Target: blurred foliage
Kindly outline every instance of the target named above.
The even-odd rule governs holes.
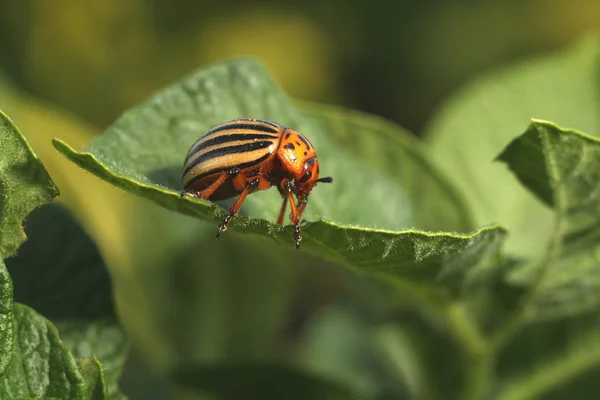
[[[509,250],[514,256],[525,257],[531,256],[547,241],[551,231],[550,211],[527,192],[501,164],[492,162],[501,147],[532,118],[541,118],[600,136],[600,93],[597,89],[600,85],[598,70],[600,47],[597,37],[587,37],[552,56],[539,57],[492,72],[473,80],[446,100],[425,129],[425,137],[429,143],[437,166],[446,170],[449,178],[468,195],[469,206],[478,224],[501,223],[513,232],[507,244]]]
[[[0,63],[15,81],[32,93],[56,102],[100,126],[108,125],[125,109],[140,101],[159,88],[198,66],[239,56],[249,56],[261,59],[291,96],[311,100],[328,101],[378,114],[391,119],[418,133],[436,104],[469,76],[479,71],[531,53],[549,49],[566,43],[600,23],[600,7],[595,0],[462,1],[449,3],[440,0],[420,1],[415,0],[368,2],[356,0],[341,2],[332,0],[297,3],[289,1],[175,1],[108,0],[100,2],[25,0],[20,1],[0,0],[0,45],[4,50]]]
[[[556,397],[575,379],[589,391],[596,389],[597,352],[583,349],[597,345],[595,313],[598,305],[596,247],[598,171],[600,140],[542,121],[532,121],[527,131],[510,144],[497,159],[507,163],[522,185],[550,207],[548,245],[530,244],[528,255],[501,246],[506,232],[500,227],[484,228],[469,235],[429,233],[404,229],[412,222],[420,228],[433,219],[441,226],[462,218],[419,219],[419,212],[438,211],[463,198],[474,203],[476,190],[462,190],[462,197],[433,196],[437,204],[419,210],[416,192],[445,179],[430,163],[427,150],[405,136],[381,134],[390,123],[336,108],[318,114],[290,104],[259,63],[242,59],[207,67],[176,82],[130,110],[79,153],[61,140],[54,141],[56,148],[81,167],[131,193],[167,208],[214,224],[193,226],[187,217],[167,217],[165,232],[180,232],[176,238],[157,237],[150,247],[156,250],[133,263],[142,283],[138,296],[149,289],[153,293],[137,298],[137,307],[122,307],[122,320],[156,368],[167,373],[191,397],[191,388],[222,398],[244,398],[281,398],[281,386],[264,384],[271,378],[302,398],[439,398],[482,399],[494,393],[500,399]],[[305,132],[319,149],[324,169],[340,178],[335,194],[326,187],[315,190],[304,228],[303,253],[290,250],[290,231],[267,222],[269,211],[277,208],[275,192],[260,192],[248,199],[243,213],[252,217],[235,217],[227,234],[228,246],[214,245],[214,229],[225,210],[207,201],[179,198],[181,157],[200,132],[237,114],[276,120]],[[520,84],[502,86],[528,93],[554,69],[596,70],[598,41],[593,38],[579,42],[566,52],[540,61],[531,77],[521,65],[511,74]],[[412,171],[388,181],[369,177],[371,193],[386,193],[381,197],[357,197],[348,176],[357,176],[375,166],[383,177],[389,162],[382,162],[383,147],[395,154],[408,153],[401,170]],[[522,101],[520,112],[557,108],[553,100],[566,98],[562,91],[572,74],[553,76],[544,97],[514,95]],[[311,292],[324,283],[326,295],[299,303],[310,308],[289,327],[295,308],[294,290]],[[465,115],[460,104],[471,104],[465,101],[433,118],[455,120],[460,128],[475,112]],[[435,142],[465,131],[444,123],[449,129],[427,137]],[[409,209],[411,220],[386,214],[396,203]],[[500,104],[493,89],[476,96],[480,104]],[[595,82],[596,73],[580,73],[582,93]],[[569,114],[576,121],[587,121],[585,107],[572,107]],[[362,219],[365,213],[388,231],[369,229]],[[458,169],[465,157],[449,157],[444,166]],[[333,261],[359,273],[353,277],[325,261]],[[484,89],[499,79],[493,76],[480,79]],[[144,217],[153,223],[162,220],[147,209]],[[312,281],[304,281],[296,274],[307,269]],[[346,153],[344,143],[358,140],[361,146],[345,145],[354,151]],[[496,134],[491,129],[475,128],[483,136]],[[394,188],[410,195],[396,198]],[[322,279],[330,273],[339,284]],[[565,342],[562,331],[569,330],[571,337]],[[553,327],[543,335],[539,333],[547,324]],[[444,228],[466,231],[465,225]],[[458,205],[452,211],[459,214],[466,209]],[[518,122],[519,113],[506,111]],[[147,235],[135,235],[147,244]],[[505,103],[516,107],[516,99]],[[336,222],[318,220],[323,216]]]
[[[552,231],[552,213],[521,186],[505,167],[490,163],[505,144],[526,127],[529,117],[546,119],[596,135],[596,48],[593,43],[583,52],[576,46],[552,60],[539,59],[488,75],[458,91],[435,115],[432,111],[446,95],[477,72],[565,44],[600,22],[600,6],[593,0],[461,1],[338,2],[140,1],[81,2],[73,0],[0,0],[0,107],[16,122],[62,192],[57,200],[69,207],[83,224],[109,268],[118,315],[134,347],[120,385],[132,399],[199,398],[196,389],[174,387],[166,372],[185,362],[262,359],[291,361],[327,381],[348,382],[365,393],[380,393],[381,398],[449,398],[479,387],[462,387],[463,382],[484,382],[489,369],[477,346],[465,353],[464,343],[481,343],[476,331],[464,330],[465,342],[448,333],[447,323],[477,320],[483,333],[493,331],[512,313],[531,277],[528,260],[544,256],[539,252]],[[134,197],[78,168],[52,147],[51,139],[57,137],[79,150],[129,108],[198,67],[240,56],[259,58],[290,97],[347,106],[387,117],[428,140],[433,152],[408,139],[408,132],[379,118],[311,103],[299,103],[297,117],[313,132],[330,132],[332,149],[341,149],[348,163],[365,166],[365,178],[404,187],[388,194],[409,207],[390,209],[389,225],[464,232],[476,226],[498,222],[510,228],[506,244],[508,256],[489,272],[496,284],[469,292],[469,303],[448,306],[449,320],[425,311],[408,286],[394,286],[376,279],[365,279],[318,257],[290,252],[264,239],[230,230],[219,247],[214,242],[214,223],[180,215]],[[499,358],[495,393],[506,387],[505,398],[585,398],[597,374],[594,329],[594,256],[579,264],[587,281],[569,281],[574,275],[555,275],[544,294],[558,288],[557,296],[539,297],[546,310],[587,303],[590,312],[523,327]],[[273,220],[277,193],[265,193],[249,200],[243,214]],[[70,339],[96,332],[66,325],[58,328],[77,358],[90,355]],[[353,214],[337,213],[344,221],[373,227],[375,221],[356,207]],[[220,379],[244,378],[230,368],[217,373],[203,370],[217,392]],[[80,367],[91,383],[97,371],[89,361]],[[337,211],[313,204],[313,217]],[[506,269],[514,272],[510,289],[500,277]],[[318,188],[327,199],[336,189]],[[422,179],[433,161],[436,172]],[[194,126],[199,131],[211,124],[205,121]],[[167,158],[172,165],[177,156],[173,151]],[[382,189],[373,199],[383,198],[387,192]],[[572,265],[561,260],[555,269]],[[575,253],[590,254],[581,245]],[[562,353],[548,353],[548,348],[560,349]]]
[[[0,103],[2,108],[27,135],[28,142],[42,162],[54,181],[60,189],[60,195],[57,200],[71,209],[79,218],[93,237],[101,243],[101,252],[112,264],[121,265],[126,262],[126,240],[120,234],[120,225],[127,206],[131,201],[120,192],[73,165],[57,154],[51,143],[52,138],[59,136],[69,139],[75,145],[83,146],[89,142],[99,130],[68,112],[25,94],[17,89],[0,76]],[[86,193],[95,193],[89,198]]]

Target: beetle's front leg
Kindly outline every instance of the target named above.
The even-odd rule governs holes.
[[[308,202],[308,196],[302,195],[298,200],[297,208],[298,210],[298,218],[301,219]]]
[[[297,207],[293,197],[294,193],[294,187],[291,181],[287,178],[281,181],[280,186],[283,190],[283,192],[287,197],[291,210],[291,214],[290,218],[292,223],[294,227],[294,239],[296,243],[296,249],[299,250],[300,248],[300,243],[302,239],[300,233],[300,220]]]

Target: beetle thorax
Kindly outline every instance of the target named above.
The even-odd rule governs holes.
[[[288,129],[283,133],[281,142],[277,153],[283,168],[289,175],[297,180],[301,178],[304,173],[305,165],[308,159],[316,158],[316,153],[311,143],[303,136],[299,132]]]

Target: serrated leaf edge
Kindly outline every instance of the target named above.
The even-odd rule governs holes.
[[[65,142],[55,137],[52,141],[55,148],[68,159],[87,171],[104,180],[128,192],[128,189],[117,183],[109,181],[104,177],[93,171],[81,163],[79,158],[88,159],[100,167],[104,173],[118,181],[123,181],[135,186],[160,193],[171,197],[179,201],[209,207],[214,214],[214,219],[220,219],[227,212],[222,208],[212,202],[188,196],[181,198],[179,193],[171,189],[157,185],[143,183],[135,180],[125,175],[114,172],[98,159],[96,155],[90,152],[82,151],[77,151]],[[336,223],[325,218],[321,218],[317,220],[308,222],[306,225],[321,223],[337,228],[373,233],[379,233],[395,235],[412,234],[416,234],[428,237],[446,237],[462,239],[470,239],[485,231],[498,230],[503,233],[507,233],[506,229],[498,224],[494,224],[482,227],[470,233],[444,232],[429,232],[416,229],[396,230],[392,230],[366,227]],[[266,220],[260,219],[270,224],[273,230],[283,229],[278,226]],[[238,216],[237,219],[252,220],[259,220],[258,218]],[[145,199],[152,200],[145,197]],[[139,194],[133,193],[138,196]]]

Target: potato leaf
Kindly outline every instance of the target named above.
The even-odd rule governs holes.
[[[19,247],[18,255],[5,261],[13,281],[16,302],[28,305],[49,319],[58,328],[62,340],[77,359],[85,359],[95,365],[92,360],[95,356],[101,361],[104,369],[103,376],[108,385],[111,399],[120,396],[117,383],[125,361],[126,349],[126,341],[117,318],[113,302],[113,294],[109,273],[101,256],[93,241],[64,206],[57,204],[47,204],[35,210],[29,215],[25,224],[25,230],[29,239]]]
[[[0,358],[0,398],[14,399],[19,398],[34,398],[87,399],[88,385],[77,366],[76,359],[60,340],[56,327],[48,320],[26,305],[13,302],[13,283],[3,260],[0,259],[0,279],[2,283],[0,287],[0,347],[2,351]],[[0,111],[0,139],[2,154],[0,165],[0,185],[2,189],[2,206],[0,210],[2,229],[0,244],[2,259],[9,257],[10,263],[20,258],[20,252],[15,253],[25,238],[23,221],[30,213],[40,210],[39,206],[49,202],[58,194],[58,190],[48,175],[42,164],[33,152],[25,139],[8,118]],[[100,374],[94,377],[88,376],[87,382],[95,387],[105,386]],[[104,399],[104,396],[95,395],[93,399]],[[32,279],[41,278],[34,275]],[[48,294],[44,291],[40,296]]]
[[[566,313],[570,314],[595,309],[600,303],[600,264],[595,260],[600,249],[600,140],[573,130],[563,129],[550,122],[533,120],[525,133],[512,141],[498,157],[534,195],[555,211],[556,222],[552,237],[555,243],[541,271],[537,271],[542,277],[536,292],[537,311],[530,310],[530,318]]]
[[[0,397],[9,399],[18,398],[34,398],[38,399],[49,398],[74,399],[85,399],[85,382],[78,369],[76,360],[61,342],[56,329],[51,323],[27,306],[15,304],[13,311],[15,320],[16,342],[12,360],[8,368],[0,378]]]
[[[215,222],[225,217],[225,209],[212,203],[187,197],[179,198],[182,163],[189,146],[202,134],[218,123],[240,116],[247,116],[275,120],[306,133],[319,151],[323,174],[334,176],[334,185],[321,185],[315,190],[306,214],[308,221],[303,228],[303,247],[308,252],[350,265],[396,275],[408,274],[418,279],[434,276],[440,271],[429,271],[427,264],[462,256],[461,251],[469,247],[480,249],[472,253],[476,259],[485,256],[487,244],[495,248],[505,232],[499,227],[486,228],[472,234],[433,234],[405,229],[419,219],[414,214],[419,208],[410,192],[426,182],[425,187],[435,187],[438,194],[449,190],[432,171],[423,157],[406,158],[407,165],[418,162],[415,173],[393,177],[389,172],[382,174],[376,167],[361,161],[343,148],[334,144],[329,133],[332,128],[354,131],[349,139],[360,135],[384,142],[379,148],[390,146],[407,153],[408,139],[402,143],[382,134],[385,129],[372,122],[365,124],[355,117],[347,128],[331,114],[307,117],[292,106],[270,78],[261,65],[253,61],[235,60],[230,62],[216,65],[189,76],[156,94],[146,102],[130,110],[103,134],[99,136],[81,153],[59,140],[54,141],[55,147],[72,161],[110,183],[171,210]],[[235,218],[230,225],[233,230],[263,235],[291,247],[291,226],[281,227],[272,223],[281,201],[276,190],[250,195],[243,208],[243,214],[252,216]],[[440,219],[449,214],[453,224],[465,228],[466,215],[456,216],[464,211],[458,206],[440,213]],[[402,268],[403,263],[411,264],[416,261],[422,266],[416,269]],[[467,269],[474,263],[466,262],[460,268]],[[416,145],[410,152],[419,154]]]
[[[534,119],[525,133],[513,140],[497,158],[504,162],[528,190],[554,211],[555,221],[546,255],[537,266],[517,269],[510,280],[531,286],[530,292],[521,305],[521,309],[499,334],[498,341],[509,341],[499,369],[509,375],[502,399],[557,398],[567,393],[576,398],[598,390],[597,372],[600,365],[600,344],[598,308],[600,304],[600,264],[597,259],[600,252],[600,140],[573,130],[562,128],[553,123]]]
[[[289,307],[293,316],[297,313],[288,295],[295,285],[277,280],[292,277],[283,268],[310,263],[308,255],[342,264],[362,273],[382,277],[438,324],[442,324],[460,344],[476,347],[471,315],[461,314],[463,303],[451,307],[441,301],[457,299],[474,287],[482,287],[489,273],[483,262],[495,254],[507,234],[501,226],[489,226],[474,230],[459,196],[431,164],[421,148],[401,128],[372,117],[333,108],[294,107],[260,64],[250,60],[236,60],[209,67],[183,78],[127,112],[81,152],[57,138],[53,145],[71,161],[115,186],[167,209],[216,225],[225,215],[224,202],[217,204],[187,197],[180,199],[182,163],[189,148],[198,137],[217,124],[240,116],[274,120],[305,133],[318,150],[322,173],[335,177],[332,185],[319,185],[311,196],[303,229],[302,253],[286,251],[293,248],[290,226],[281,227],[272,223],[282,202],[276,190],[255,193],[245,201],[241,216],[234,218],[220,243],[203,234],[183,234],[171,226],[169,238],[139,236],[150,249],[139,255],[141,290],[153,294],[136,298],[152,298],[127,315],[159,330],[141,330],[147,347],[154,346],[152,358],[176,368],[184,362],[203,368],[207,376],[232,362],[244,361],[248,366],[272,356],[283,369],[294,363],[272,341],[281,340],[279,328],[287,332],[291,323],[281,313]],[[358,355],[341,347],[331,353],[340,358],[355,356],[335,373],[317,363],[318,353],[301,365],[312,374],[315,369],[335,384],[344,383],[356,393],[378,393],[378,380],[366,376]],[[281,245],[278,250],[265,245],[249,246],[257,255],[234,240],[238,231],[250,243],[255,234]],[[222,282],[209,288],[198,289],[208,280]],[[147,220],[157,214],[148,212],[143,218],[149,226],[159,222]],[[365,333],[367,346],[371,346],[372,337]],[[243,295],[258,292],[250,301]],[[277,307],[267,307],[278,296]],[[232,295],[237,301],[221,302]],[[224,329],[230,339],[225,346]],[[184,220],[176,226],[183,231]],[[243,374],[230,375],[241,379]]]
[[[555,53],[521,61],[497,71],[492,71],[472,80],[447,99],[429,123],[423,134],[431,146],[434,161],[447,172],[447,176],[464,194],[477,225],[500,223],[512,233],[507,240],[507,251],[518,257],[537,257],[543,253],[543,246],[548,239],[552,221],[551,211],[528,193],[503,166],[492,161],[501,149],[534,118],[543,119],[596,135],[600,135],[600,120],[598,110],[600,106],[599,71],[600,44],[597,37],[592,36],[576,42],[564,50]]]
[[[51,201],[59,192],[40,161],[31,149],[25,139],[7,116],[0,111],[0,151],[2,155],[0,159],[0,254],[3,258],[10,257],[25,238],[22,222],[26,215],[41,204]]]

